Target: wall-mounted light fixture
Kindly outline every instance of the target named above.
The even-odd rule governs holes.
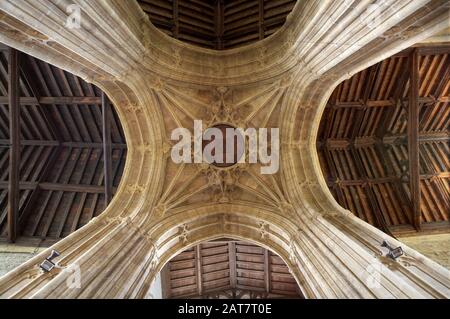
[[[48,257],[40,264],[40,268],[45,272],[47,273],[54,269],[56,265],[52,260],[61,255],[60,254],[60,253],[54,250],[52,250],[52,251],[49,257]]]
[[[389,257],[394,260],[395,260],[404,254],[402,247],[400,246],[396,248],[392,248],[386,240],[384,240],[381,246],[384,247],[386,247],[389,251],[387,255]]]

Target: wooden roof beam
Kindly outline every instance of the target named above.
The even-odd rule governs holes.
[[[9,51],[8,68],[8,74],[9,118],[10,137],[11,143],[9,161],[9,174],[8,197],[8,211],[7,215],[8,227],[8,240],[11,242],[15,242],[17,237],[17,228],[19,217],[19,211],[20,191],[19,187],[20,179],[20,109],[19,98],[20,94],[19,89],[19,52],[11,47]]]
[[[419,139],[419,114],[420,110],[419,99],[419,88],[420,84],[419,71],[419,59],[418,50],[414,49],[411,54],[409,59],[410,77],[409,103],[408,108],[408,145],[409,167],[409,180],[413,217],[414,225],[418,231],[420,230],[421,218],[421,203],[420,184]]]
[[[259,32],[259,38],[260,40],[264,39],[265,35],[265,31],[264,16],[264,0],[258,0],[259,21],[259,26],[258,24]]]
[[[224,33],[224,26],[225,22],[224,21],[225,13],[224,0],[216,0],[215,9],[214,7],[215,13],[215,18],[214,22],[215,26],[214,25],[216,41],[215,47],[218,51],[224,49],[224,43],[223,39]]]
[[[102,92],[102,124],[103,146],[104,175],[105,201],[105,209],[111,201],[113,196],[112,191],[113,184],[112,167],[112,156],[111,133],[111,106],[108,98],[106,94]]]
[[[233,241],[228,243],[229,256],[229,260],[230,280],[230,288],[235,289],[237,285],[237,276],[236,257],[236,242]]]
[[[195,247],[196,272],[197,284],[197,291],[199,296],[202,296],[203,294],[203,289],[202,270],[202,261],[201,248],[201,244],[200,244]]]
[[[356,148],[366,147],[380,145],[399,145],[406,144],[408,139],[408,135],[393,135],[384,137],[382,139],[374,137],[367,137],[355,138],[354,140],[342,138],[343,139],[335,139],[333,138],[327,139],[318,143],[318,147],[323,149],[334,150],[343,149],[347,149],[353,146]],[[445,143],[450,142],[450,134],[447,132],[419,132],[418,143],[431,143],[440,142]]]
[[[33,105],[37,106],[42,105],[90,105],[96,106],[101,105],[101,97],[88,97],[80,96],[82,97],[72,96],[62,96],[60,97],[38,97],[40,98],[32,97],[20,97],[20,105]],[[8,97],[3,97],[3,95],[0,99],[0,104],[8,104]]]
[[[264,274],[265,290],[267,294],[269,294],[271,290],[271,277],[270,252],[266,249],[264,249]]]
[[[173,0],[172,4],[173,6],[173,13],[172,11],[173,19],[173,26],[172,30],[173,36],[174,38],[178,39],[179,35],[179,0]]]

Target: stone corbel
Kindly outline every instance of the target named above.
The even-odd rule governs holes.
[[[126,187],[126,192],[131,194],[136,193],[140,194],[144,192],[145,190],[145,186],[138,184],[128,184]]]
[[[188,224],[183,224],[183,225],[179,227],[179,239],[183,244],[187,244],[189,239],[188,240],[189,232]]]
[[[259,232],[262,240],[267,240],[269,236],[269,224],[268,224],[264,221],[260,221],[258,224],[259,228]]]
[[[142,106],[136,103],[130,103],[126,108],[126,112],[129,113],[134,114],[138,114],[143,112],[143,110]]]

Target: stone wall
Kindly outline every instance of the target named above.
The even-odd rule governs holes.
[[[400,238],[399,240],[414,249],[445,267],[450,269],[450,234],[437,234],[435,235],[429,235],[409,237]]]
[[[48,247],[48,244],[44,244],[39,240],[35,241],[29,241],[25,243],[10,244],[4,243],[0,243],[0,277],[24,263],[33,257],[47,247]]]

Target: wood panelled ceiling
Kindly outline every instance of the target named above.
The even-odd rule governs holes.
[[[139,4],[148,15],[152,23],[166,34],[182,41],[207,48],[220,50],[233,48],[256,42],[268,37],[278,30],[285,22],[287,16],[295,6],[297,0],[209,0],[205,1],[193,0],[138,0]]]
[[[450,46],[440,46],[412,48],[385,60],[355,75],[338,86],[331,96],[324,113],[318,137],[318,150],[323,172],[332,193],[339,203],[359,217],[382,230],[396,234],[414,233],[418,230],[425,231],[450,230],[449,220],[450,206],[450,137],[449,133],[450,117]],[[411,93],[412,61],[413,57],[418,59],[417,98]],[[418,176],[419,196],[412,195],[411,188],[414,174]],[[416,169],[410,160],[416,146],[418,150],[418,163]],[[417,119],[411,112],[411,98],[417,102]],[[415,223],[414,201],[421,208],[418,212],[420,223]],[[418,130],[416,142],[410,130]]]
[[[22,53],[19,60],[20,72],[20,135],[21,139],[19,224],[20,236],[59,239],[68,235],[81,227],[103,211],[105,206],[104,191],[104,174],[101,92],[98,88],[69,73]],[[7,236],[7,219],[8,193],[10,140],[8,93],[8,48],[0,45],[0,236]],[[123,133],[117,115],[113,109],[111,124],[113,186],[117,187],[120,181],[125,162],[127,150]]]
[[[218,298],[222,299],[273,298],[301,298],[301,294],[297,284],[286,265],[280,257],[265,249],[246,242],[238,242],[230,240],[221,240],[203,243],[185,251],[172,259],[165,267],[162,272],[162,286],[164,298]]]

